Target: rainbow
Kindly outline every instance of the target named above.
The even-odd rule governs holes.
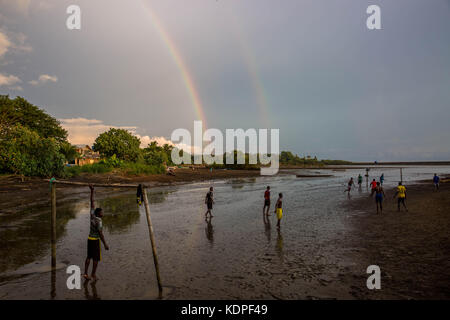
[[[147,1],[143,0],[142,2],[144,6],[150,15],[152,23],[168,50],[171,56],[178,68],[180,72],[187,91],[189,95],[192,104],[195,110],[197,116],[203,123],[204,128],[207,128],[207,124],[206,119],[199,95],[189,70],[183,60],[179,50],[178,49],[171,38],[158,17]]]
[[[257,68],[256,61],[249,44],[250,42],[246,39],[245,34],[236,14],[233,12],[232,8],[229,8],[228,17],[231,18],[232,22],[231,24],[233,32],[241,48],[241,50],[244,60],[256,98],[257,104],[259,108],[259,114],[261,118],[262,123],[268,128],[270,127],[270,118],[269,105],[266,93]]]

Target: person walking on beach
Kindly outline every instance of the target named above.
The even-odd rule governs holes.
[[[348,192],[348,196],[350,199],[350,192],[352,187],[354,183],[353,177],[351,177],[348,183],[348,187],[347,188],[344,192]]]
[[[398,211],[400,211],[400,204],[403,204],[404,209],[405,207],[406,212],[408,212],[405,201],[406,199],[406,189],[402,184],[402,182],[399,182],[397,188],[396,192],[394,195],[394,199],[397,195],[398,207]]]
[[[380,182],[377,182],[377,185],[375,189],[375,200],[377,208],[377,214],[379,213],[379,209],[381,214],[383,209],[382,206],[383,199],[385,196],[385,194]]]
[[[433,179],[434,187],[435,191],[439,191],[439,184],[440,180],[439,176],[435,173]]]
[[[383,185],[384,181],[384,173],[382,173],[382,175],[380,177],[380,181],[381,187]]]
[[[282,210],[282,200],[283,196],[282,193],[279,193],[279,197],[276,203],[275,207],[275,211],[277,218],[277,228],[280,228],[280,223],[283,215]]]
[[[209,212],[210,217],[213,217],[211,211],[212,210],[214,201],[213,196],[213,187],[210,187],[209,191],[206,195],[205,199],[205,203],[207,206],[207,210],[205,214],[205,218],[206,220]]]
[[[358,176],[358,188],[361,189],[361,187],[363,179],[360,173]]]
[[[264,201],[263,214],[269,215],[270,203],[270,186],[267,186],[266,190],[264,194]]]
[[[83,276],[86,280],[92,279],[95,281],[97,280],[96,273],[98,262],[101,261],[101,245],[100,240],[102,241],[104,246],[106,250],[109,250],[109,247],[106,242],[102,230],[102,224],[103,210],[100,208],[95,208],[94,195],[94,187],[91,185],[89,185],[90,191],[90,201],[91,205],[90,212],[90,232],[88,238],[87,253],[87,257],[85,261],[85,270]],[[88,271],[91,258],[93,261],[93,266],[92,270],[91,277],[88,276]]]
[[[375,179],[374,178],[370,184],[371,188],[371,196],[374,194],[376,186],[377,186],[377,183]]]

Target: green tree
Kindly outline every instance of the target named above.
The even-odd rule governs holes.
[[[36,132],[40,136],[44,138],[53,138],[59,143],[66,142],[67,138],[67,131],[61,127],[60,123],[54,118],[49,115],[43,110],[38,107],[33,105],[23,98],[18,96],[14,99],[10,99],[8,95],[0,95],[0,134],[5,134],[5,131],[15,126],[20,125]]]
[[[60,144],[60,151],[63,155],[68,163],[73,161],[80,156],[76,150],[75,146],[74,146],[67,142],[64,142]]]
[[[6,172],[28,176],[41,176],[49,177],[53,175],[59,176],[63,175],[64,165],[65,158],[60,151],[60,146],[55,138],[43,138],[35,132],[23,126],[18,125],[8,128],[7,132],[0,137],[0,172]]]
[[[141,156],[140,143],[140,139],[132,135],[129,131],[122,129],[111,128],[110,130],[99,135],[95,141],[93,149],[98,152],[104,157],[110,158],[114,155],[120,160],[129,161],[136,161],[140,160]]]
[[[170,146],[166,144],[162,147],[158,146],[156,141],[152,141],[147,147],[143,149],[143,156],[146,163],[146,164],[154,166],[159,165],[165,164],[169,164],[170,155],[171,150]],[[168,153],[169,151],[169,155],[168,157]]]

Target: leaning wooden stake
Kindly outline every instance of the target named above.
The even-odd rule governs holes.
[[[56,183],[52,181],[50,184],[51,186],[51,265],[52,269],[56,269]]]
[[[148,225],[150,238],[152,249],[155,267],[158,285],[159,291],[161,294],[162,290],[162,286],[160,277],[158,260],[157,255],[155,242],[154,238],[153,229],[151,221],[150,214],[149,204],[147,196],[147,191],[145,187],[144,189],[143,196],[146,214]]]

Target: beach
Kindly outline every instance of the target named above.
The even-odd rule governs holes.
[[[428,181],[412,185],[407,188],[407,201],[408,213],[402,208],[401,212],[397,212],[397,200],[392,198],[393,194],[392,190],[387,191],[383,214],[376,215],[375,199],[368,197],[349,203],[347,208],[351,212],[362,212],[351,217],[355,232],[345,242],[353,251],[362,268],[367,265],[377,265],[381,268],[382,278],[382,290],[368,291],[355,288],[354,297],[377,299],[381,298],[406,299],[450,299],[450,184],[448,179],[440,185],[440,192],[434,192],[432,183]]]
[[[175,175],[160,174],[146,175],[104,174],[81,174],[80,176],[68,179],[68,181],[88,183],[119,184],[135,184],[144,183],[152,187],[157,186],[181,184],[196,181],[204,181],[233,178],[246,177],[254,177],[259,176],[260,170],[215,170],[211,171],[205,168],[196,168],[195,170],[187,169],[179,169],[175,171]],[[20,176],[14,175],[0,176],[0,214],[9,214],[18,212],[31,206],[44,205],[49,202],[49,184],[48,179],[33,177],[24,177],[24,182]],[[68,200],[72,200],[76,197],[81,188],[75,188],[71,186],[60,184],[57,188],[68,191],[58,197],[58,201]],[[111,190],[103,189],[99,189],[99,192],[111,193]]]
[[[360,190],[354,188],[350,200],[344,192],[348,178],[362,172],[364,168],[332,171],[332,177],[320,177],[331,170],[291,170],[273,177],[239,177],[154,186],[149,189],[149,199],[163,286],[163,299],[449,299],[449,256],[448,237],[450,229],[449,182],[442,182],[440,191],[435,193],[429,180],[421,182],[437,169],[430,167],[411,167],[403,171],[407,193],[408,212],[397,213],[393,193],[398,177],[398,169],[372,168],[370,180],[384,173],[387,198],[383,215],[376,215],[375,204],[365,183]],[[105,209],[104,232],[110,248],[103,256],[98,270],[99,282],[87,283],[79,290],[67,290],[65,268],[69,265],[83,265],[86,252],[86,240],[89,223],[89,191],[84,188],[58,188],[58,199],[65,197],[57,206],[57,269],[50,273],[49,202],[0,217],[0,238],[2,245],[0,263],[0,299],[158,299],[158,293],[144,209],[136,204],[135,191],[96,191],[96,205]],[[266,185],[271,185],[273,204],[279,191],[284,194],[282,229],[277,229],[272,205],[268,222],[262,216],[263,196]],[[381,290],[369,290],[366,285],[368,265],[378,265],[381,270]],[[210,222],[204,220],[204,196],[212,184],[215,194],[214,216]],[[450,168],[442,168],[440,172],[450,172]]]

